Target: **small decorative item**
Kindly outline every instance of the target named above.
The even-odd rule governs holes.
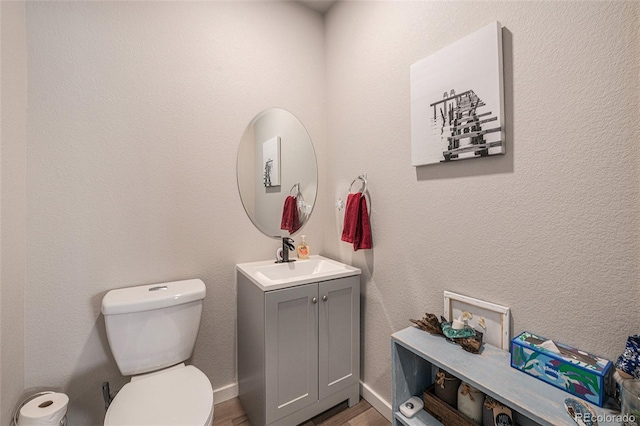
[[[636,334],[628,337],[624,352],[618,358],[615,364],[616,369],[622,378],[627,379],[640,379],[640,335]]]
[[[264,186],[267,187],[280,186],[280,137],[276,136],[262,144],[262,153],[264,169],[263,171],[264,179]]]
[[[412,418],[415,414],[423,408],[423,401],[417,396],[412,397],[400,406],[400,410],[403,415],[408,418]]]
[[[474,354],[478,354],[482,346],[483,340],[483,333],[476,330],[475,336],[459,339],[455,339],[458,344],[466,351]]]
[[[463,329],[467,326],[468,322],[472,317],[473,319],[473,314],[467,311],[462,311],[462,313],[458,318],[454,318],[452,322],[451,323],[451,327],[455,330],[459,330]]]
[[[483,414],[484,395],[482,392],[463,381],[459,387],[458,394],[457,409],[463,414],[479,424],[482,424]]]
[[[484,317],[480,317],[478,320],[478,325],[484,329],[485,331],[487,327]]]
[[[564,405],[567,412],[576,423],[581,426],[598,426],[597,416],[593,409],[586,404],[573,398],[565,398]]]
[[[483,417],[482,426],[513,426],[514,424],[512,410],[498,402],[494,399],[487,395],[483,405]]]
[[[419,320],[410,319],[411,322],[415,324],[424,331],[434,334],[438,334],[443,335],[443,332],[441,327],[441,323],[438,319],[436,315],[429,313],[425,313],[423,319]]]
[[[442,369],[439,369],[438,373],[436,374],[435,395],[453,408],[457,408],[458,390],[461,383],[461,380]]]
[[[483,333],[467,326],[460,330],[454,330],[451,326],[451,322],[447,322],[443,316],[440,321],[434,314],[426,313],[422,320],[418,320],[410,319],[411,322],[415,324],[421,329],[432,334],[437,334],[442,335],[449,340],[460,345],[464,350],[475,354],[479,353],[483,340]]]
[[[499,404],[496,400],[487,395],[484,402],[483,407],[483,417],[482,426],[495,426],[494,408],[497,408]]]
[[[446,322],[442,323],[442,330],[445,336],[450,339],[461,338],[465,338],[475,336],[476,332],[472,327],[468,326],[464,326],[458,329],[455,328],[455,319],[453,324],[450,322]]]
[[[410,69],[411,83],[411,125],[412,165],[417,166],[441,162],[448,162],[468,158],[476,158],[505,153],[502,35],[502,27],[499,22],[494,22],[413,64]]]

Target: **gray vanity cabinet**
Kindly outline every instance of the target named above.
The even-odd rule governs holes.
[[[349,400],[349,405],[354,405],[359,400],[360,316],[359,276],[353,276],[270,291],[262,291],[239,272],[238,277],[238,368],[239,396],[253,426],[277,424],[282,425],[296,425],[345,400]]]
[[[265,339],[266,399],[267,419],[279,419],[291,414],[313,403],[318,400],[318,283],[299,286],[265,293]]]
[[[360,339],[360,305],[359,276],[320,282],[319,285],[319,365],[319,399],[324,399],[337,392],[354,384],[359,387]]]

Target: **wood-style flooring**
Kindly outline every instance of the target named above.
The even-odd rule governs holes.
[[[349,408],[347,402],[338,405],[302,424],[301,426],[338,426],[342,425],[357,426],[389,426],[390,422],[377,411],[365,400],[361,399],[359,403]],[[237,398],[215,405],[213,426],[252,426],[249,421],[238,398]]]

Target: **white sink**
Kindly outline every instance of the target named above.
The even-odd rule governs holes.
[[[265,261],[237,264],[235,268],[264,291],[279,289],[304,284],[356,275],[361,273],[360,269],[323,257],[318,255],[314,255],[305,260],[296,260],[295,262],[283,263],[276,263],[273,261]]]

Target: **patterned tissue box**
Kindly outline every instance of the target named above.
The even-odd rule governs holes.
[[[524,332],[511,340],[511,366],[543,381],[555,386],[576,396],[601,407],[606,400],[606,391],[610,385],[613,368],[611,362],[560,343],[554,342],[560,353],[540,346],[546,339],[528,332]]]

